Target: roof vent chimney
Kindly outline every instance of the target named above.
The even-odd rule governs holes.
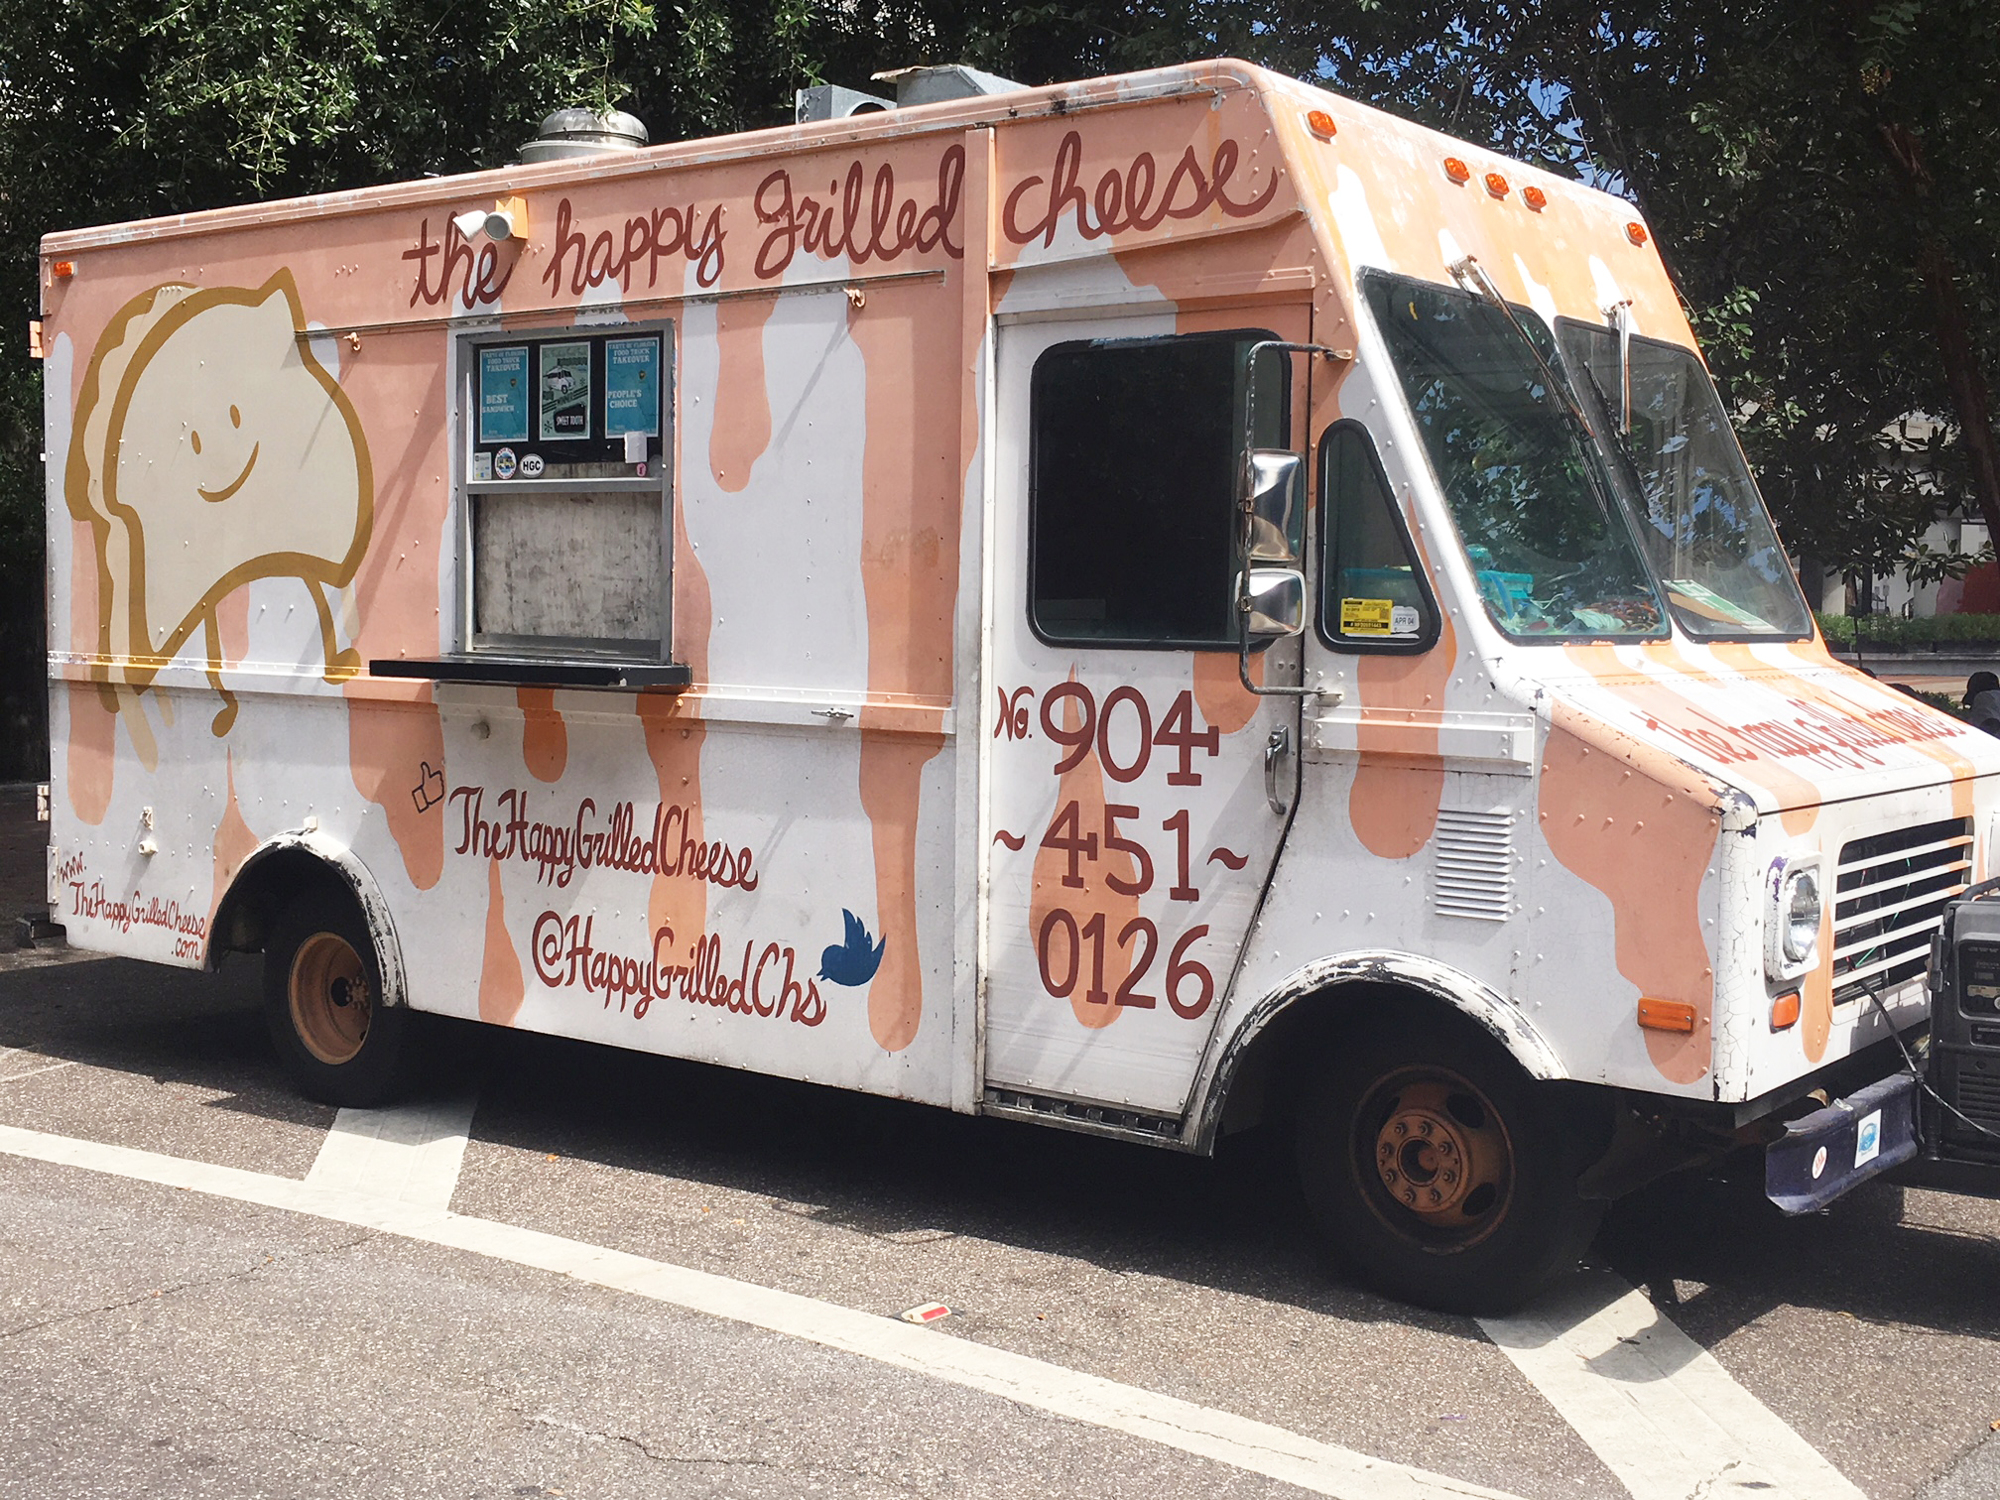
[[[620,111],[597,112],[588,108],[574,107],[552,111],[542,122],[536,139],[520,147],[519,162],[530,164],[557,160],[594,157],[643,148],[650,142],[646,126],[633,115]]]
[[[835,85],[823,84],[795,91],[795,122],[802,123],[848,118],[852,116],[886,111],[896,107],[896,101]]]
[[[1026,85],[960,64],[931,66],[912,66],[873,74],[873,81],[895,83],[898,105],[905,108],[953,100],[1023,90]]]
[[[910,66],[873,75],[875,82],[895,84],[895,100],[834,85],[822,84],[795,92],[795,118],[798,123],[840,119],[863,114],[1020,90],[1024,85],[962,65]]]

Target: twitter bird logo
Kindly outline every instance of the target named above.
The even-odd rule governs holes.
[[[886,944],[886,938],[871,945],[871,935],[862,921],[851,911],[843,910],[845,935],[843,943],[825,947],[818,978],[847,987],[857,987],[867,984],[878,971]]]

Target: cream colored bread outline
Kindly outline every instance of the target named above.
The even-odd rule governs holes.
[[[296,577],[306,584],[317,611],[327,681],[343,680],[360,670],[356,652],[338,649],[327,589],[343,588],[354,578],[372,530],[373,467],[354,405],[302,338],[304,314],[290,270],[281,269],[259,289],[159,285],[132,299],[110,320],[86,371],[65,479],[69,511],[92,527],[99,572],[99,644],[91,670],[112,708],[129,709],[197,627],[204,628],[208,676],[225,702],[213,730],[224,736],[235,720],[236,700],[224,687],[218,605],[230,592],[258,577]],[[137,714],[126,715],[137,743],[151,740]]]

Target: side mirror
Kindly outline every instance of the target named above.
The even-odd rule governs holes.
[[[1239,575],[1238,598],[1243,612],[1245,634],[1251,639],[1293,638],[1303,632],[1305,621],[1305,584],[1302,572],[1294,568],[1253,568],[1245,575]]]
[[[1248,492],[1244,501],[1249,523],[1248,561],[1253,564],[1269,562],[1297,568],[1303,551],[1304,499],[1304,458],[1298,453],[1274,449],[1254,449],[1249,452],[1245,480]]]

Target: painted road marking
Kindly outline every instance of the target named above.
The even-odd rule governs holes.
[[[448,1206],[458,1180],[477,1096],[466,1096],[440,1101],[378,1109],[341,1109],[305,1181],[317,1187],[376,1196],[404,1203],[442,1209]]]
[[[73,1060],[49,1063],[44,1066],[13,1074],[0,1076],[0,1083],[9,1083],[36,1076],[49,1072],[76,1065]]]
[[[1764,1500],[1867,1500],[1862,1491],[1728,1374],[1714,1358],[1665,1317],[1645,1295],[1608,1271],[1579,1274],[1516,1316],[1480,1320],[1486,1333],[1638,1500],[1711,1500],[1712,1496]]]
[[[506,1224],[371,1194],[1,1125],[0,1153],[318,1217],[554,1273],[745,1325],[762,1328],[1004,1399],[1054,1415],[1140,1438],[1342,1500],[1517,1500],[1499,1491],[1327,1444],[1269,1424],[832,1303]]]

